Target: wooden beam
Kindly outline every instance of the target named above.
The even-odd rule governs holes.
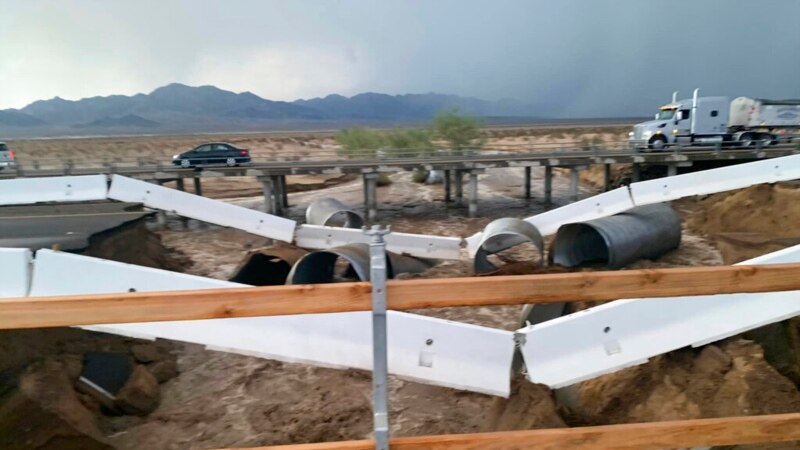
[[[656,297],[800,290],[800,264],[728,266],[569,273],[534,275],[390,281],[387,287],[389,309],[398,310],[460,306],[529,304],[571,301],[602,301],[623,298]],[[356,283],[258,287],[185,291],[126,293],[93,295],[0,299],[0,329],[87,325],[91,324],[144,322],[360,311],[371,310],[370,284]]]
[[[525,449],[548,450],[603,450],[607,449],[624,450],[656,449],[777,442],[800,440],[800,412],[790,414],[690,420],[586,427],[431,436],[394,438],[390,442],[391,450],[518,450]],[[252,448],[247,450],[371,450],[375,448],[372,440],[361,440],[330,443],[290,445]]]

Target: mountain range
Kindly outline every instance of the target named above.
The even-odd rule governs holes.
[[[194,87],[176,83],[158,88],[148,94],[99,96],[73,101],[57,97],[34,102],[20,109],[0,110],[0,132],[24,132],[30,135],[45,135],[77,129],[84,133],[126,132],[223,131],[234,131],[297,125],[356,123],[409,123],[426,121],[442,110],[454,108],[465,114],[483,117],[530,117],[534,115],[530,106],[512,100],[488,101],[475,98],[433,93],[394,95],[375,93],[364,93],[348,97],[337,95],[290,102],[267,100],[250,92],[236,93],[211,86]]]

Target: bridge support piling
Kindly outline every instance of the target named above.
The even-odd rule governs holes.
[[[185,193],[185,188],[184,179],[182,178],[177,178],[176,181],[176,188],[181,191],[184,191]]]
[[[633,163],[632,167],[631,182],[637,182],[641,181],[641,165],[638,163]]]
[[[193,180],[195,194],[199,196],[203,196],[202,191],[201,181],[199,177],[194,177]]]
[[[286,178],[286,175],[279,176],[282,198],[282,206],[285,208],[289,208],[288,193]]]
[[[570,201],[574,202],[578,200],[579,194],[579,169],[576,167],[570,167]]]
[[[274,214],[279,216],[283,216],[283,192],[281,180],[281,176],[273,176],[269,178],[272,185],[272,200]]]
[[[669,164],[667,167],[667,176],[669,176],[669,177],[677,175],[677,171],[678,167],[676,164]]]
[[[451,175],[452,170],[444,170],[443,178],[444,190],[444,199],[445,203],[449,203],[452,201],[451,194],[451,179],[452,173]]]
[[[272,179],[267,177],[259,177],[258,179],[262,185],[262,189],[264,197],[264,211],[269,214],[275,214],[274,192]]]
[[[469,217],[476,217],[478,210],[478,176],[480,172],[473,170],[469,172],[469,200],[468,211]]]
[[[365,173],[363,176],[363,181],[365,188],[365,207],[368,220],[372,221],[377,219],[377,180],[380,174],[372,172],[374,173]]]
[[[610,190],[611,180],[611,165],[609,164],[604,164],[603,183],[603,191],[606,192]]]
[[[524,168],[524,180],[525,198],[530,200],[531,196],[531,175],[532,169],[529,165]]]
[[[463,171],[456,168],[453,172],[455,179],[455,202],[457,207],[463,207]]]
[[[549,166],[545,166],[544,175],[544,204],[548,205],[552,204],[552,180],[553,176],[552,171],[552,166],[547,165]]]

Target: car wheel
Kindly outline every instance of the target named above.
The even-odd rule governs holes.
[[[180,163],[180,166],[183,168],[190,168],[191,166],[191,161],[188,159],[182,159]]]
[[[664,149],[666,147],[667,143],[666,139],[662,136],[658,136],[653,138],[650,142],[649,148],[653,150],[659,151]]]
[[[236,160],[235,158],[231,157],[230,157],[226,159],[226,165],[229,167],[233,167],[237,165]]]

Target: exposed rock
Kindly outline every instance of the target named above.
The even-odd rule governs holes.
[[[173,360],[163,360],[147,366],[148,371],[152,374],[159,383],[163,383],[177,376],[179,373],[177,362]]]
[[[111,450],[114,448],[105,443],[90,411],[85,408],[78,398],[73,388],[68,371],[64,364],[55,360],[46,360],[31,366],[20,378],[18,386],[7,390],[0,398],[0,448],[7,450]]]
[[[131,347],[131,352],[136,360],[141,363],[152,363],[162,361],[166,359],[170,356],[167,350],[154,343],[147,343],[143,344],[136,344]]]
[[[134,369],[129,379],[116,396],[115,403],[116,408],[125,413],[130,414],[143,416],[148,414],[156,409],[160,401],[160,392],[158,382],[154,376],[142,365],[137,365]]]

